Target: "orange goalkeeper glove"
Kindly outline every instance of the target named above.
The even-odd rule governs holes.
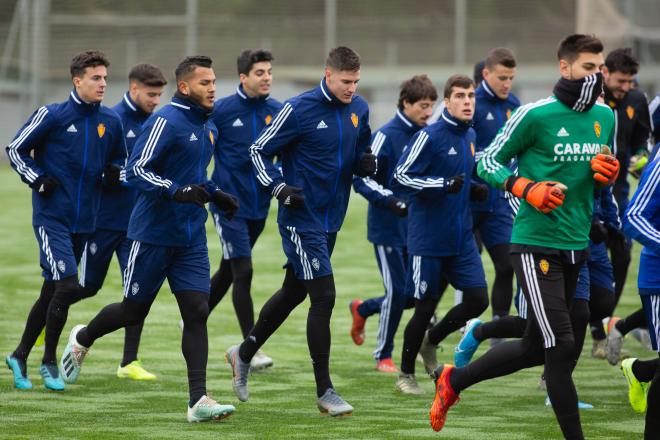
[[[565,197],[564,192],[568,188],[561,183],[552,181],[535,182],[524,177],[515,177],[511,176],[505,183],[505,189],[517,197],[525,200],[542,213],[547,214],[558,207],[562,205]]]
[[[612,155],[609,147],[603,145],[602,152],[596,155],[591,161],[591,168],[595,173],[593,177],[596,181],[602,185],[610,185],[614,183],[618,177],[620,166],[618,159]]]

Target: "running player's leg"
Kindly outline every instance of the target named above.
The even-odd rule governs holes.
[[[659,362],[656,366],[655,373],[649,387],[647,397],[647,409],[645,421],[645,428],[644,439],[656,439],[660,434],[660,373]],[[652,348],[660,354],[660,296],[657,287],[651,291],[643,295],[640,287],[640,294],[644,310],[649,323],[648,327],[651,339]],[[650,368],[653,364],[649,362],[645,365]],[[640,259],[640,267],[643,263],[643,259]],[[640,363],[638,360],[632,367]],[[642,363],[637,367],[643,367]]]
[[[462,302],[452,307],[440,321],[428,331],[428,340],[431,344],[436,346],[450,334],[464,326],[468,320],[478,317],[488,308],[488,295],[485,275],[475,241],[471,240],[464,248],[461,255],[444,258],[443,273],[449,280],[453,286],[463,291]]]
[[[405,292],[406,272],[404,252],[403,248],[384,246],[377,246],[378,261],[386,293],[380,312],[379,327],[377,339],[377,347],[373,354],[376,360],[391,359],[394,345],[394,338],[400,322],[407,299]]]
[[[583,346],[590,315],[589,303],[590,299],[590,275],[588,262],[584,261],[580,266],[576,286],[565,286],[565,291],[575,291],[574,295],[568,298],[571,321],[573,328],[575,347],[574,366],[576,365],[581,353]],[[571,280],[567,277],[565,277],[565,283]]]
[[[11,356],[19,360],[25,364],[32,348],[40,333],[45,328],[47,311],[55,289],[55,285],[54,281],[49,281],[48,279],[44,279],[41,289],[40,295],[33,305],[29,313],[21,339]]]
[[[222,220],[225,218],[218,213],[213,213],[212,219],[213,217],[214,224],[222,245],[222,258],[218,269],[211,278],[209,302],[210,311],[213,311],[225,295],[227,292],[233,281],[233,274],[230,261],[230,248],[224,240],[223,233]]]

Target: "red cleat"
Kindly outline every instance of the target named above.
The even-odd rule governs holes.
[[[353,318],[352,325],[350,332],[351,337],[356,345],[363,345],[365,337],[365,333],[364,329],[366,322],[366,318],[362,317],[358,312],[358,308],[363,302],[362,300],[356,299],[350,302],[349,307]]]
[[[452,406],[459,401],[459,396],[455,393],[450,384],[450,376],[455,367],[451,365],[446,364],[440,369],[436,369],[434,374],[436,375],[436,388],[435,397],[429,414],[431,425],[434,431],[438,432],[444,427],[448,410]]]
[[[397,373],[399,372],[399,368],[394,364],[391,358],[388,358],[379,360],[378,361],[376,366],[376,370],[386,373]]]

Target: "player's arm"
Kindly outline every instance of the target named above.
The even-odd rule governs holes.
[[[371,131],[368,120],[369,120],[369,112],[367,110],[359,122],[358,127],[359,131],[357,143],[356,160],[354,168],[354,174],[361,177],[372,176],[377,170],[377,165],[376,156],[371,147]]]
[[[512,116],[500,130],[484,153],[477,166],[477,174],[489,184],[497,188],[502,188],[519,198],[524,200],[541,212],[548,213],[563,203],[565,186],[559,182],[536,182],[524,176],[517,175],[507,166],[513,157],[522,154],[535,142],[534,125],[534,115],[531,111],[532,105],[519,107]]]
[[[397,183],[405,192],[412,195],[418,194],[424,197],[431,197],[447,193],[456,193],[461,190],[465,176],[439,176],[429,175],[429,166],[432,162],[433,156],[431,141],[427,132],[423,130],[417,133],[411,140],[411,147],[406,150],[401,157],[397,165],[393,178],[393,183]]]
[[[378,165],[377,171],[375,175],[371,177],[365,177],[353,176],[353,183],[354,190],[368,200],[371,204],[381,207],[386,207],[388,198],[393,197],[393,192],[383,184],[386,179],[387,166],[389,145],[392,140],[379,130],[374,136],[371,142],[371,149],[376,158]]]
[[[280,201],[287,207],[298,208],[304,206],[304,196],[300,194],[303,189],[288,185],[284,181],[283,175],[273,162],[273,157],[282,151],[298,137],[299,130],[292,104],[287,101],[270,125],[264,128],[250,149],[250,156],[253,168],[258,181],[270,191],[272,195]]]
[[[39,168],[30,153],[34,150],[39,148],[42,143],[54,124],[53,117],[46,106],[42,106],[33,114],[17,134],[10,144],[6,148],[6,152],[9,158],[11,166],[19,175],[22,180],[42,195],[49,196],[58,184],[52,177],[46,175],[45,171]]]
[[[642,175],[639,186],[632,198],[631,202],[626,211],[624,218],[624,230],[627,235],[633,238],[655,253],[660,255],[660,231],[655,228],[651,220],[660,208],[660,173],[658,167],[660,161],[656,160],[647,166]]]

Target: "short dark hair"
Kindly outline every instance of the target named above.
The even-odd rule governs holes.
[[[71,77],[79,77],[84,74],[86,68],[91,67],[103,66],[107,67],[111,64],[103,52],[96,50],[86,50],[88,51],[81,52],[75,55],[72,59],[70,65],[70,69]]]
[[[627,74],[636,75],[639,70],[639,62],[636,57],[633,56],[631,48],[620,48],[612,51],[608,54],[605,61],[605,65],[608,69],[610,73],[618,71]]]
[[[237,70],[239,75],[242,74],[248,75],[252,68],[255,63],[264,62],[270,62],[274,60],[274,58],[271,52],[266,50],[260,49],[252,50],[254,49],[247,49],[240,54],[237,59]]]
[[[129,81],[136,81],[145,85],[153,87],[161,87],[166,85],[167,81],[162,72],[161,69],[154,65],[143,63],[144,64],[139,64],[133,67],[129,73],[128,77]]]
[[[475,63],[473,71],[473,78],[476,85],[479,85],[483,80],[483,69],[485,68],[486,60],[480,60]]]
[[[450,98],[453,88],[456,87],[464,88],[475,87],[475,83],[469,76],[461,74],[455,74],[450,77],[446,82],[444,88],[444,98]]]
[[[344,45],[331,49],[326,60],[326,67],[336,70],[355,71],[360,70],[360,56],[353,50],[345,46]]]
[[[437,90],[427,75],[423,74],[424,75],[416,75],[402,83],[400,87],[400,93],[398,101],[398,109],[403,110],[404,101],[413,104],[424,99],[429,99],[435,102],[438,98]]]
[[[210,68],[212,67],[212,61],[211,57],[200,55],[186,57],[176,68],[175,73],[175,77],[177,82],[184,79],[193,72],[197,67]]]
[[[490,50],[487,55],[487,57],[485,60],[485,67],[491,70],[498,65],[502,65],[507,68],[516,68],[516,61],[515,57],[513,53],[510,49],[502,47],[498,47]]]
[[[581,53],[587,53],[598,54],[603,52],[603,45],[600,39],[599,39],[593,35],[577,34],[573,34],[562,39],[558,46],[557,55],[558,60],[562,60],[562,59],[571,63],[577,59]]]

